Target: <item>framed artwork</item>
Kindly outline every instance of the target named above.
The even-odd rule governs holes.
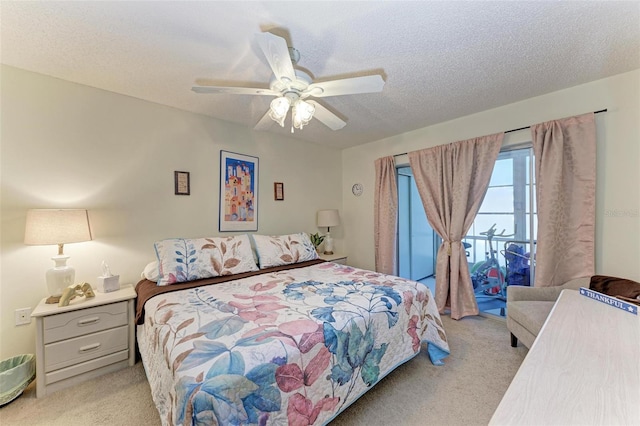
[[[257,157],[234,153],[220,150],[220,170],[219,231],[258,231],[258,188],[259,162]]]
[[[190,173],[183,171],[174,171],[174,179],[175,195],[190,195]]]
[[[274,198],[277,202],[278,201],[284,200],[284,194],[283,183],[281,182],[274,182]]]

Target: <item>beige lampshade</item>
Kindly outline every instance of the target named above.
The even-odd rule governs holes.
[[[89,224],[87,210],[83,209],[34,209],[27,212],[24,243],[28,245],[56,245],[80,242],[92,240]]]
[[[340,220],[338,210],[332,209],[334,210],[322,210],[318,211],[317,216],[317,227],[334,227],[340,225]]]
[[[63,244],[87,241],[92,239],[89,225],[87,209],[34,209],[27,212],[24,243],[30,245],[58,245],[58,255],[51,258],[55,263],[55,267],[47,270],[45,278],[50,296],[45,303],[57,303],[66,288],[74,284],[75,280],[75,269],[65,263],[69,257],[63,254]]]

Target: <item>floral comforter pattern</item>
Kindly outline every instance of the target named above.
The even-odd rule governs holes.
[[[421,283],[332,263],[324,263],[309,267],[259,275],[225,283],[194,288],[155,296],[146,303],[145,323],[137,328],[140,351],[163,424],[227,424],[294,425],[325,424],[396,367],[419,353],[422,340],[427,342],[427,353],[435,364],[449,352],[447,340],[434,300],[428,288]]]

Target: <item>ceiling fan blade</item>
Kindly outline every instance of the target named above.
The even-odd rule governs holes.
[[[385,83],[380,75],[367,76],[322,82],[312,84],[303,92],[302,97],[312,96],[315,97],[325,97],[365,93],[373,93],[382,91]]]
[[[220,86],[193,86],[191,90],[197,93],[208,94],[228,94],[251,95],[267,95],[276,96],[280,94],[269,89],[257,88],[232,87]]]
[[[274,123],[269,114],[271,110],[267,110],[266,114],[264,115],[254,128],[256,130],[265,130],[267,129]]]
[[[328,127],[334,130],[338,130],[343,128],[347,124],[333,113],[320,104],[312,100],[309,100],[305,102],[312,103],[315,107],[315,111],[313,117],[317,119]]]
[[[271,33],[266,32],[256,34],[256,38],[269,64],[272,69],[275,76],[278,80],[284,80],[285,83],[297,80],[291,60],[288,47],[284,39]]]

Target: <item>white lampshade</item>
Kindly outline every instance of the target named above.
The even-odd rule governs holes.
[[[80,242],[88,241],[92,239],[89,226],[87,209],[36,209],[34,210],[28,210],[27,214],[24,243],[28,245],[53,245]]]
[[[312,104],[304,101],[300,99],[294,103],[292,112],[293,122],[293,126],[298,129],[302,129],[306,125],[307,125],[312,118],[315,111],[315,106]]]
[[[87,209],[37,209],[27,211],[24,243],[28,245],[58,245],[58,255],[51,258],[57,265],[53,268],[49,269],[46,274],[46,279],[49,292],[53,298],[51,303],[58,302],[54,299],[60,297],[65,288],[74,284],[75,271],[71,266],[65,265],[69,256],[64,256],[63,249],[64,244],[88,241],[92,239],[89,225]]]
[[[317,226],[322,227],[326,227],[328,228],[337,226],[340,224],[340,220],[338,210],[332,209],[334,210],[321,210],[317,212]]]
[[[286,115],[290,107],[291,101],[286,97],[278,97],[273,100],[270,104],[270,110],[269,115],[271,119],[275,121],[283,128]]]

